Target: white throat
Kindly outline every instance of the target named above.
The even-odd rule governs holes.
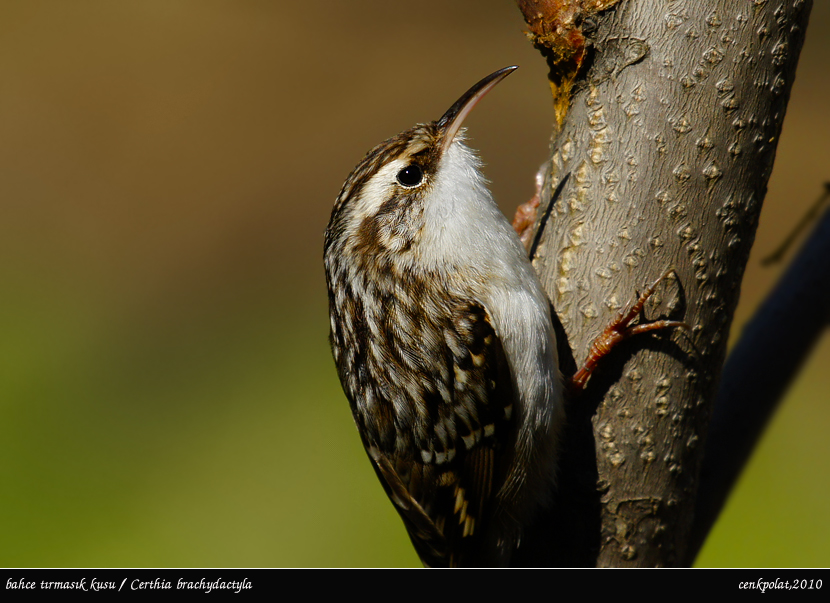
[[[524,256],[524,251],[513,229],[492,198],[485,179],[480,172],[481,162],[474,152],[457,137],[442,158],[432,190],[424,205],[424,225],[419,246],[419,258],[426,269],[457,269],[461,267],[491,271],[499,265],[506,269],[515,262],[516,256]]]

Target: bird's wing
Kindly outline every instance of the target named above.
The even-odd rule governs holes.
[[[409,439],[408,445],[391,448],[366,442],[369,455],[388,494],[404,521],[414,545],[422,560],[427,566],[490,565],[497,563],[497,559],[482,555],[487,526],[494,508],[493,499],[500,487],[506,470],[504,459],[510,435],[511,415],[515,394],[509,366],[502,346],[486,309],[476,301],[457,305],[449,320],[439,326],[442,340],[424,366],[435,367],[429,376],[435,387],[424,389],[420,407],[413,414],[428,417],[425,421],[414,420],[413,433],[399,434],[398,439]]]

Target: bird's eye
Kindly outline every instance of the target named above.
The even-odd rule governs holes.
[[[416,164],[410,164],[398,172],[397,176],[397,180],[403,187],[411,188],[419,185],[423,179],[423,170]]]

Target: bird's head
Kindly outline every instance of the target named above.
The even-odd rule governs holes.
[[[472,206],[466,211],[475,211],[475,203],[492,203],[484,180],[479,171],[480,162],[474,152],[463,144],[462,125],[466,117],[483,96],[517,67],[511,66],[492,73],[474,85],[452,105],[439,120],[426,124],[420,124],[378,145],[365,156],[346,181],[336,201],[326,236],[326,255],[332,246],[338,246],[343,254],[356,251],[373,256],[416,252],[424,239],[430,237],[430,231],[441,226],[448,219],[464,219],[465,204]],[[430,241],[430,247],[435,248],[435,241]]]

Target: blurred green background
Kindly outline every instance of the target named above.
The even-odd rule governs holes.
[[[362,450],[327,347],[327,303],[322,264],[323,233],[336,192],[356,162],[376,143],[420,121],[435,119],[476,79],[506,64],[523,66],[467,121],[474,146],[482,151],[497,199],[508,213],[532,194],[535,170],[546,157],[552,110],[543,61],[524,39],[521,15],[509,0],[401,3],[144,0],[140,2],[5,2],[0,5],[0,326],[0,566],[418,566],[401,523],[382,492]],[[790,393],[699,560],[701,565],[830,565],[830,479],[829,343],[826,336]],[[761,269],[757,263],[799,218],[830,177],[830,126],[826,114],[830,90],[830,5],[816,2],[736,322],[737,332],[778,277],[781,268]]]

